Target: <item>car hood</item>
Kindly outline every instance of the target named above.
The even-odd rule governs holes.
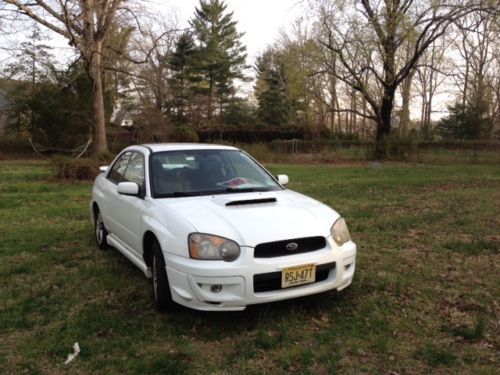
[[[313,199],[290,190],[256,193],[241,193],[194,197],[157,199],[163,206],[174,212],[192,225],[196,232],[217,235],[234,240],[242,246],[254,247],[260,243],[314,236],[328,236],[332,225],[339,216],[337,212],[325,205]]]

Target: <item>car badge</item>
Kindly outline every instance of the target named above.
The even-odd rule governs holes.
[[[287,250],[293,252],[297,250],[299,246],[298,245],[298,244],[294,242],[291,242],[287,244],[286,247]]]

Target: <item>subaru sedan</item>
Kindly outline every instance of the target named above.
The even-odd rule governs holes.
[[[176,303],[194,309],[216,311],[243,310],[248,305],[294,298],[334,290],[341,290],[351,284],[355,270],[356,246],[352,241],[345,221],[335,210],[309,197],[285,188],[289,178],[285,175],[274,176],[248,154],[234,147],[199,144],[147,144],[128,147],[121,152],[109,166],[102,167],[94,183],[90,208],[97,246],[103,250],[110,246],[118,250],[151,279],[155,305],[161,311],[166,311]]]

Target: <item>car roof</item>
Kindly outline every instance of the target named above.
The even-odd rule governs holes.
[[[230,146],[221,145],[213,144],[189,143],[158,143],[154,144],[142,144],[138,146],[147,147],[152,152],[172,151],[193,150],[238,150],[237,148]]]

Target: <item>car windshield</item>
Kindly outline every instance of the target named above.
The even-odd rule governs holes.
[[[151,155],[151,184],[154,197],[181,197],[214,194],[233,193],[257,191],[273,191],[282,189],[268,173],[243,152],[236,150],[183,150],[177,151],[158,152]]]

